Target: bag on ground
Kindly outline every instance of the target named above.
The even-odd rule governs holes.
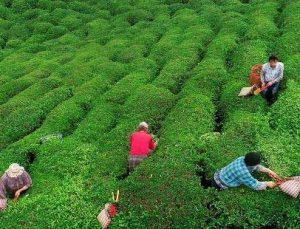
[[[254,90],[256,89],[256,85],[254,85],[250,87],[243,87],[239,93],[238,96],[248,96],[253,95]]]
[[[249,77],[249,82],[251,86],[254,85],[259,86],[257,87],[261,87],[262,81],[261,83],[260,75],[262,68],[263,65],[261,64],[257,64],[253,66],[252,65],[251,71]]]
[[[111,222],[111,218],[109,212],[110,208],[112,204],[107,203],[106,205],[105,203],[105,208],[101,210],[100,214],[97,217],[98,220],[102,227],[102,229],[107,229],[109,226]]]
[[[279,187],[282,191],[291,196],[295,198],[297,198],[299,196],[300,192],[300,176],[295,176],[297,177],[292,177],[285,181],[280,184]]]

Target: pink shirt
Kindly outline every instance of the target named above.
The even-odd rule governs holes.
[[[149,134],[145,131],[139,131],[134,133],[133,133],[130,138],[130,146],[131,150],[130,151],[130,155],[143,156],[147,156],[149,152],[155,149],[155,144],[150,134]]]
[[[9,177],[6,173],[1,177],[0,184],[0,199],[6,198],[6,194],[13,198],[17,190],[18,190],[26,186],[30,187],[32,185],[32,181],[30,176],[25,170],[21,175],[15,178],[13,178]]]

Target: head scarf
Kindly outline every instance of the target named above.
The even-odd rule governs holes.
[[[10,165],[8,169],[7,169],[5,173],[6,173],[8,177],[13,178],[15,178],[23,174],[24,170],[25,171],[24,167],[23,167],[16,163],[14,163]]]

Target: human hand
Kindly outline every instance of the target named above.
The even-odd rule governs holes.
[[[269,176],[278,180],[282,180],[282,178],[274,172],[273,171],[269,171]]]
[[[14,203],[16,203],[21,193],[19,189],[17,192],[16,190],[15,196],[13,200]]]
[[[266,182],[267,186],[267,187],[271,188],[275,188],[277,185],[275,182],[271,181],[268,182]]]
[[[266,86],[268,86],[268,87],[272,85],[273,84],[272,80],[271,82],[268,82]]]

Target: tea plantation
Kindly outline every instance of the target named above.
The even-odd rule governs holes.
[[[278,188],[259,192],[242,187],[219,192],[207,186],[208,181],[216,170],[226,165],[237,157],[254,150],[261,151],[264,164],[282,176],[300,175],[300,4],[299,0],[71,0],[60,1],[40,0],[0,0],[0,169],[1,175],[13,161],[21,164],[32,176],[33,186],[15,205],[10,199],[7,209],[0,213],[0,228],[100,228],[96,217],[105,204],[111,200],[111,192],[120,189],[120,203],[117,216],[113,220],[110,228],[299,228],[300,218],[300,201],[283,194]],[[285,73],[278,100],[269,107],[261,96],[236,97],[241,88],[248,85],[248,76],[252,65],[266,62],[269,54],[276,54],[285,65]],[[146,160],[133,172],[126,176],[129,137],[141,120],[150,123],[150,131],[160,138],[159,146],[153,155]],[[259,175],[260,180],[271,180],[266,175]]]

